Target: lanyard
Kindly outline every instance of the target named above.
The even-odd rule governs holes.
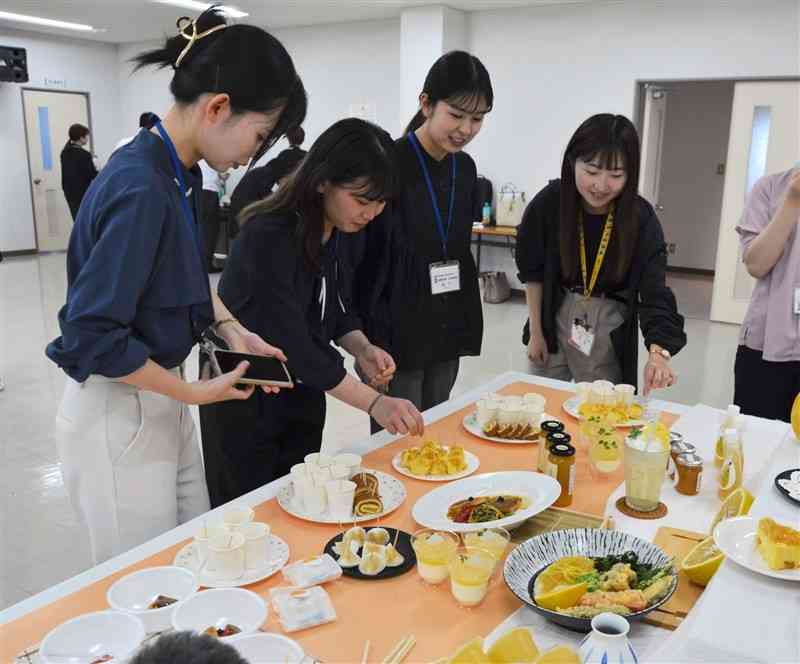
[[[198,238],[197,228],[194,220],[194,216],[187,197],[187,189],[182,169],[174,143],[164,129],[159,120],[155,125],[165,144],[168,150],[178,184],[180,201],[184,216],[191,229],[196,242]]]
[[[451,155],[452,167],[452,179],[448,218],[446,227],[444,226],[428,168],[422,153],[422,149],[414,132],[410,132],[408,136],[410,142],[414,148],[424,177],[431,200],[438,231],[442,242],[443,251],[443,255],[447,257],[447,241],[453,217],[454,206],[456,190],[456,160],[455,155]]]
[[[611,237],[613,226],[615,207],[613,201],[606,219],[604,228],[592,271],[591,282],[587,278],[587,260],[583,222],[583,212],[579,210],[578,225],[580,244],[580,256],[584,293],[584,297],[589,298],[593,292]]]

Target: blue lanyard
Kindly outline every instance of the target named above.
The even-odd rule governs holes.
[[[444,226],[428,168],[422,153],[422,149],[414,132],[410,132],[408,136],[410,142],[414,148],[424,177],[431,200],[438,231],[442,242],[443,252],[445,258],[447,255],[447,242],[453,217],[455,197],[456,193],[456,161],[455,154],[451,155],[452,167],[452,181],[447,226]]]
[[[196,243],[198,242],[198,232],[193,213],[187,197],[187,189],[183,173],[183,169],[180,163],[174,143],[164,129],[159,120],[155,125],[165,144],[168,150],[179,188],[179,196],[182,209],[187,222],[189,225]]]

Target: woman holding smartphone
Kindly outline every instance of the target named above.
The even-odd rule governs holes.
[[[325,392],[369,414],[392,433],[421,435],[425,427],[421,415],[411,402],[381,394],[346,372],[341,354],[330,345],[332,340],[354,357],[360,370],[377,387],[391,379],[396,365],[389,353],[371,343],[362,331],[360,321],[350,307],[347,291],[351,276],[348,271],[349,236],[363,230],[382,211],[395,186],[394,145],[386,131],[360,119],[347,119],[335,123],[318,138],[297,170],[274,195],[243,210],[242,229],[234,245],[219,286],[220,297],[242,324],[275,342],[288,353],[288,367],[296,386],[271,398],[258,393],[248,402],[230,402],[213,406],[220,440],[204,440],[205,455],[219,455],[225,462],[208,468],[212,505],[221,504],[288,473],[292,465],[301,462],[306,454],[320,450],[326,410]]]
[[[444,54],[430,69],[419,98],[420,109],[396,144],[400,181],[399,195],[367,231],[367,244],[357,277],[359,313],[363,316],[368,336],[391,352],[397,363],[397,371],[388,388],[389,394],[410,400],[422,411],[448,400],[458,373],[460,357],[480,355],[482,341],[483,321],[477,272],[470,248],[473,219],[473,195],[478,177],[474,160],[462,150],[479,134],[486,114],[493,108],[494,96],[489,74],[478,58],[460,50]]]
[[[291,59],[281,43],[260,28],[244,25],[227,26],[221,14],[211,9],[195,20],[180,19],[179,34],[157,49],[136,57],[139,66],[173,67],[174,107],[149,131],[141,131],[131,143],[117,150],[86,194],[71,237],[67,259],[68,277],[67,302],[58,315],[62,335],[48,346],[47,355],[69,375],[57,419],[57,439],[64,479],[75,507],[88,525],[94,563],[110,558],[208,510],[209,502],[197,437],[187,405],[249,399],[254,389],[235,386],[248,365],[212,380],[186,383],[181,365],[210,323],[234,350],[283,358],[283,353],[234,320],[225,306],[210,289],[204,266],[196,213],[202,186],[195,164],[202,159],[221,172],[256,158],[306,115],[306,96]]]

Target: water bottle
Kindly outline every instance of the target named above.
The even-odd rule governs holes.
[[[490,225],[491,221],[492,208],[491,203],[488,201],[484,203],[482,210],[482,223],[486,226]]]

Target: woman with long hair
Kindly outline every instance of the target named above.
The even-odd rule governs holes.
[[[393,143],[385,131],[360,119],[345,119],[334,124],[317,139],[298,168],[272,196],[243,210],[242,228],[229,257],[218,290],[228,309],[246,326],[284,348],[296,387],[271,398],[261,394],[246,402],[230,402],[213,406],[216,435],[204,439],[205,454],[222,460],[207,469],[212,505],[222,504],[288,473],[306,454],[320,450],[326,411],[326,393],[367,413],[392,433],[421,434],[425,426],[419,413],[409,401],[386,396],[347,373],[341,354],[331,345],[332,341],[352,355],[361,371],[376,388],[390,380],[396,367],[390,354],[370,342],[350,304],[349,238],[367,227],[394,193],[396,172]]]
[[[667,257],[662,228],[651,205],[638,194],[640,159],[639,137],[632,123],[621,115],[601,114],[590,117],[576,131],[565,149],[560,180],[553,180],[528,204],[519,231],[516,258],[520,278],[526,285],[529,318],[523,334],[533,373],[563,380],[590,381],[601,378],[616,383],[637,384],[638,320],[649,356],[644,372],[644,392],[673,385],[677,379],[669,361],[686,343],[682,317],[678,312],[674,295],[665,282]]]
[[[72,233],[67,258],[68,280],[67,302],[59,314],[61,336],[48,345],[47,355],[69,375],[57,419],[57,440],[65,483],[75,506],[89,528],[93,558],[96,563],[127,550],[208,510],[209,501],[198,440],[187,405],[251,398],[253,390],[236,387],[248,365],[214,379],[190,383],[184,380],[182,364],[209,324],[236,351],[283,357],[282,352],[236,321],[208,284],[197,220],[201,182],[196,164],[202,159],[221,172],[258,157],[290,128],[304,120],[307,97],[288,53],[278,40],[257,26],[227,25],[221,12],[211,8],[195,20],[180,19],[177,34],[160,47],[136,57],[139,67],[153,65],[174,70],[170,88],[176,101],[164,118],[115,152],[86,195]]]

